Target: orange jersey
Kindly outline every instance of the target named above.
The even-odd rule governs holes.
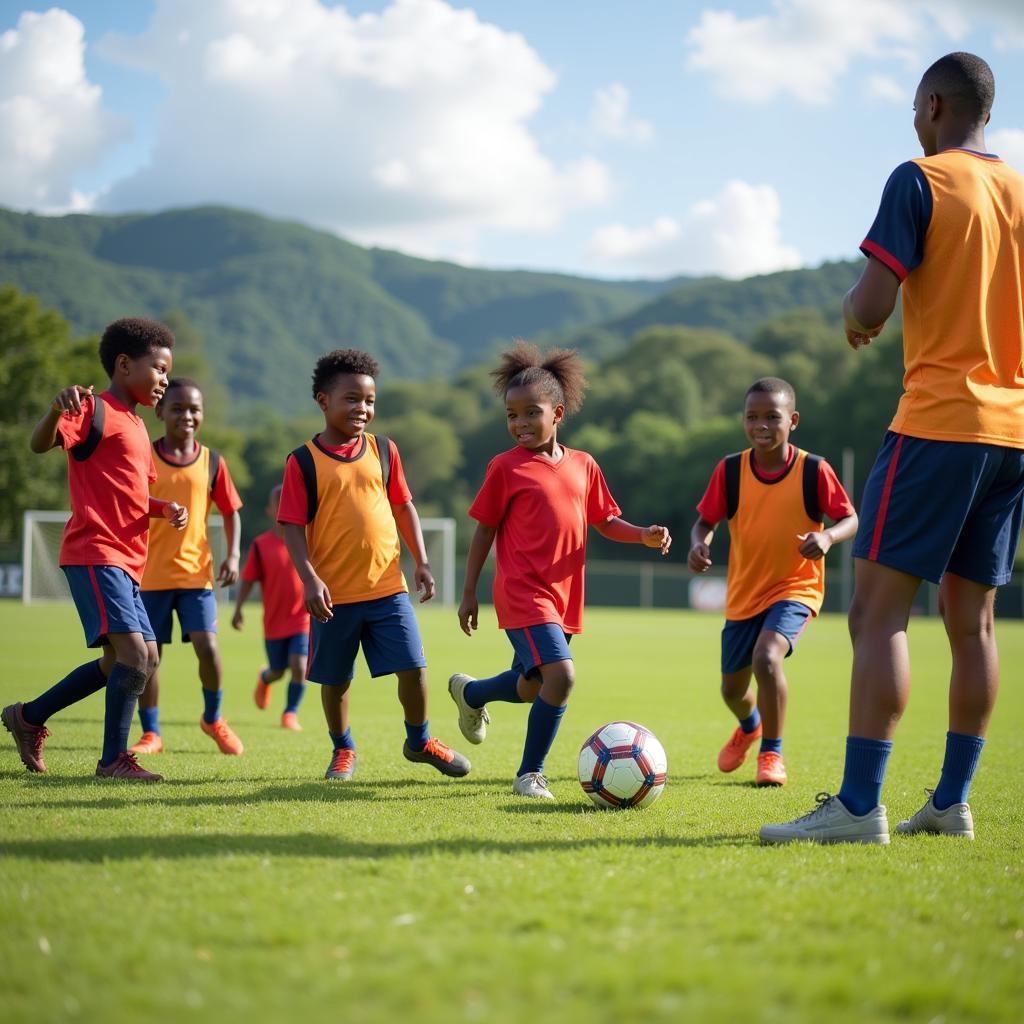
[[[150,529],[149,554],[141,585],[144,591],[190,588],[213,588],[213,558],[208,539],[207,522],[211,504],[215,504],[226,518],[243,506],[232,481],[225,461],[220,457],[214,478],[211,483],[211,450],[197,443],[195,457],[187,464],[172,462],[163,453],[162,442],[156,441],[153,446],[158,479],[151,489],[152,497],[179,503],[188,509],[189,519],[184,530],[178,531],[166,520],[154,520]]]

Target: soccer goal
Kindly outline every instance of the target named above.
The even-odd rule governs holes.
[[[436,589],[435,601],[445,606],[454,606],[456,602],[455,542],[456,522],[454,518],[421,518],[421,526],[428,559],[435,577]],[[411,591],[416,587],[413,576],[414,565],[403,544],[402,553],[402,568]]]

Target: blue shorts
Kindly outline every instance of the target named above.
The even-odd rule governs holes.
[[[984,585],[999,586],[1009,581],[1020,536],[1024,501],[1024,450],[978,443],[927,440],[889,432],[886,436],[865,485],[853,555],[937,583],[947,571]]]
[[[780,634],[787,639],[789,646],[786,658],[792,653],[801,634],[812,616],[810,608],[797,601],[783,600],[775,603],[756,616],[743,620],[726,620],[721,637],[721,671],[723,675],[731,674],[751,666],[753,651],[759,636],[763,631],[772,631]]]
[[[62,566],[85,633],[87,647],[101,647],[106,641],[107,634],[140,633],[145,641],[152,641],[156,639],[137,584],[124,570],[111,566]]]
[[[211,588],[180,588],[172,589],[142,591],[142,599],[147,611],[159,645],[172,642],[173,630],[173,612],[177,612],[183,642],[189,642],[191,632],[207,632],[216,633],[216,598]]]
[[[514,657],[511,668],[527,678],[541,678],[540,665],[572,659],[569,647],[571,635],[564,632],[559,624],[545,623],[516,629],[507,629],[506,633],[514,648]]]
[[[292,656],[299,656],[307,658],[309,650],[309,633],[303,632],[287,637],[272,639],[265,639],[265,646],[269,669],[276,672],[285,670],[289,666],[289,661]]]
[[[332,606],[333,617],[326,623],[311,619],[310,650],[306,676],[309,681],[327,685],[340,685],[353,679],[356,656],[361,646],[372,678],[427,666],[417,622],[407,592],[402,592],[384,598]]]

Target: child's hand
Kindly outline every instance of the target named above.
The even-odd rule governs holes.
[[[428,601],[434,597],[436,592],[436,585],[429,564],[422,563],[416,567],[414,578],[417,592],[421,593],[420,600],[420,604]]]
[[[236,608],[231,620],[232,627],[236,630],[241,630],[244,622],[243,613],[241,608]]]
[[[881,327],[870,331],[860,330],[847,326],[845,330],[848,344],[855,350],[870,344],[872,339],[878,336],[881,330]]]
[[[53,401],[52,410],[70,418],[81,413],[83,398],[92,397],[94,390],[93,386],[84,387],[77,385],[71,385],[60,392]]]
[[[706,572],[713,564],[711,559],[709,546],[705,543],[697,543],[692,546],[688,555],[688,567],[695,573],[700,574]]]
[[[667,555],[671,546],[672,540],[668,528],[657,525],[651,525],[644,530],[642,536],[642,541],[644,546],[652,548],[659,548],[662,555]]]
[[[458,616],[461,630],[468,636],[471,636],[473,631],[478,628],[478,616],[479,606],[475,594],[470,595],[463,594],[463,598],[458,610]]]
[[[238,558],[229,556],[221,565],[218,574],[217,581],[220,586],[230,586],[237,582],[238,576]]]
[[[310,581],[304,584],[304,601],[306,610],[320,622],[325,623],[333,617],[331,596],[327,586],[315,575]]]
[[[169,500],[162,508],[162,514],[176,530],[182,530],[187,525],[189,516],[187,508]]]
[[[817,560],[823,557],[830,549],[832,545],[832,541],[826,530],[819,532],[811,532],[804,534],[798,534],[797,539],[802,542],[799,547],[799,553],[809,560]]]

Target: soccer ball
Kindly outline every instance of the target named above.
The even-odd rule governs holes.
[[[667,758],[663,747],[654,735],[644,727],[628,721],[616,721],[603,726],[585,741],[580,751],[578,762],[578,777],[583,789],[597,806],[604,809],[649,806],[659,798],[667,780]]]

